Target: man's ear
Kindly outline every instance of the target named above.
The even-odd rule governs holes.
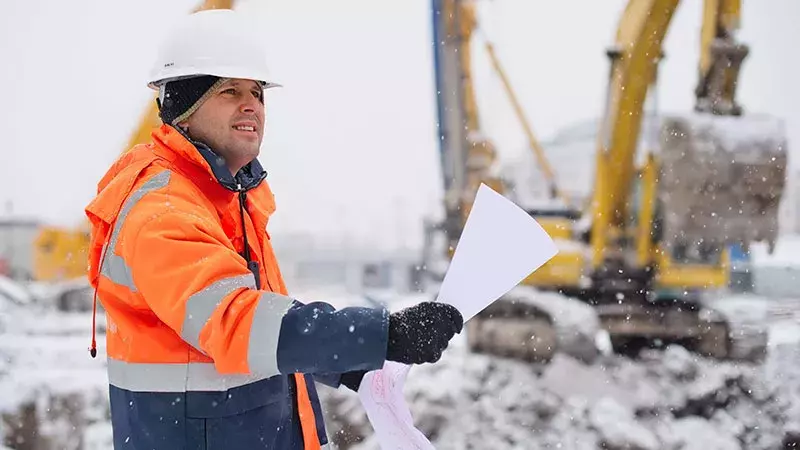
[[[188,131],[189,125],[187,120],[185,120],[180,122],[176,125],[179,127],[183,130],[186,131]]]

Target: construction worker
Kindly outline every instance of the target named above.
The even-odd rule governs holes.
[[[152,143],[136,146],[121,156],[99,182],[97,195],[85,209],[92,225],[88,275],[107,314],[107,350],[114,449],[318,449],[328,441],[314,382],[357,390],[365,372],[381,368],[386,360],[410,364],[437,362],[451,338],[462,330],[463,318],[453,306],[428,302],[391,314],[380,308],[349,307],[338,310],[323,302],[305,303],[288,296],[266,228],[276,205],[258,156],[263,135],[265,118],[264,91],[275,86],[265,65],[265,53],[247,22],[232,10],[212,10],[193,14],[171,34],[162,48],[149,86],[157,90],[162,125],[152,132]],[[91,353],[97,355],[93,334]]]

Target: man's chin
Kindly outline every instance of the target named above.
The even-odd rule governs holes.
[[[241,159],[249,162],[258,157],[260,152],[258,147],[249,146],[247,147],[240,147],[236,153],[237,155],[241,156]]]

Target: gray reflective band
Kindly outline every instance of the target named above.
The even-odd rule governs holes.
[[[200,333],[221,301],[236,290],[245,287],[255,289],[255,280],[252,273],[244,274],[219,280],[189,297],[186,303],[185,315],[181,332],[181,337],[188,343],[200,351],[199,341]]]
[[[254,375],[226,375],[218,373],[212,363],[130,363],[108,358],[108,375],[110,384],[119,388],[137,392],[178,392],[201,391],[223,391],[258,381],[269,377],[260,374]]]
[[[283,317],[295,301],[287,296],[269,292],[264,292],[261,296],[257,305],[250,332],[248,351],[248,364],[251,371],[269,375],[279,374],[277,356],[279,339]]]
[[[263,292],[257,305],[250,331],[248,350],[248,362],[251,375],[228,375],[218,373],[213,363],[131,363],[108,358],[109,383],[123,389],[140,392],[222,391],[278,375],[277,351],[281,325],[284,316],[294,302],[293,298],[269,292]],[[244,276],[221,280],[220,286],[227,284],[230,291],[235,289],[236,278],[240,278],[239,282],[255,282],[251,274],[248,278]],[[207,288],[196,295],[209,291]],[[187,328],[184,324],[184,334]]]
[[[137,292],[137,288],[133,282],[130,269],[122,257],[116,254],[116,248],[120,232],[128,215],[134,206],[148,193],[167,186],[172,172],[165,170],[156,175],[142,185],[140,188],[133,192],[125,202],[121,211],[115,223],[109,243],[104,256],[103,263],[100,273],[115,283],[126,287],[133,292]]]

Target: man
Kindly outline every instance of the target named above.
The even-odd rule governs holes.
[[[462,317],[453,306],[427,302],[392,315],[381,309],[354,307],[337,310],[322,301],[306,305],[288,296],[266,229],[276,204],[257,158],[265,124],[264,90],[273,87],[258,40],[247,34],[249,26],[231,10],[216,10],[193,14],[165,43],[150,85],[159,91],[158,103],[163,124],[152,133],[152,143],[134,147],[115,162],[99,183],[97,196],[85,209],[93,227],[89,263],[91,282],[107,313],[107,345],[113,437],[115,449],[316,449],[328,442],[314,381],[357,390],[365,372],[380,368],[387,359],[413,365],[437,361],[453,336],[462,330]]]

